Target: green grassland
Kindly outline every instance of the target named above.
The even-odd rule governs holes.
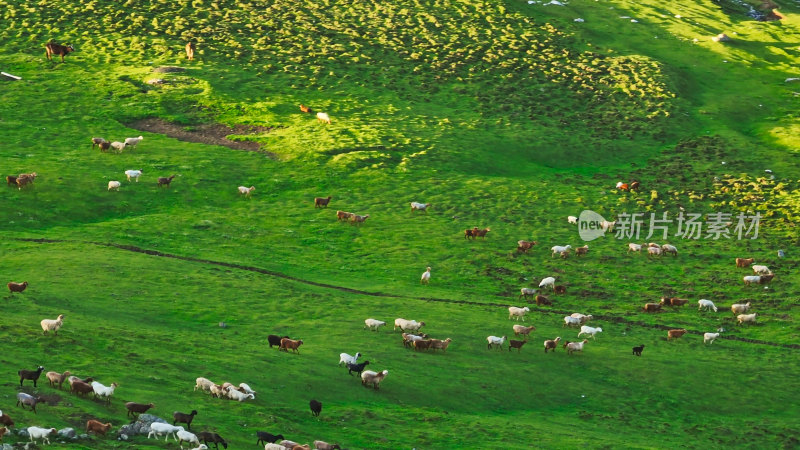
[[[152,413],[168,419],[173,411],[199,410],[192,429],[217,431],[235,448],[255,448],[255,430],[266,430],[305,444],[317,438],[349,448],[797,448],[797,341],[800,181],[796,82],[800,36],[796,2],[781,4],[785,20],[761,23],[748,16],[748,2],[730,0],[681,2],[571,0],[566,7],[519,1],[398,0],[394,2],[195,0],[128,2],[93,0],[24,2],[0,0],[0,69],[23,79],[0,79],[0,166],[3,175],[37,171],[34,187],[0,189],[0,272],[7,281],[29,281],[28,291],[3,298],[0,406],[19,426],[82,427],[90,417],[124,426],[126,401],[157,404]],[[584,245],[566,218],[586,209],[611,217],[639,212],[761,214],[759,239],[648,239],[678,245],[679,257],[650,258],[625,252],[628,240],[608,236],[591,242],[587,257],[550,258],[551,245]],[[120,384],[111,405],[27,382],[22,390],[48,396],[38,414],[15,407],[16,371],[38,366]],[[512,334],[506,306],[523,306],[517,292],[553,275],[569,289],[549,306],[533,308],[526,321],[538,327],[521,353],[486,349],[486,336]],[[209,123],[264,126],[268,131],[229,137],[261,143],[261,153],[187,142],[130,128],[138,119],[155,117],[190,130]],[[395,317],[423,320],[431,337],[454,339],[446,354],[406,350],[389,326],[376,333],[362,329],[368,316],[392,323]],[[577,330],[562,328],[565,313],[592,313],[603,330],[581,355],[543,354],[543,339],[576,340]],[[339,352],[358,352],[371,362],[369,369],[390,371],[379,391],[364,388],[336,364]],[[215,381],[248,382],[258,393],[255,400],[238,404],[191,390],[199,375]],[[53,445],[66,448],[177,448],[177,443],[134,438],[125,443],[109,437]],[[777,273],[770,286],[743,286],[734,257],[752,257]],[[90,149],[91,136],[117,140],[144,135],[138,147],[116,154]],[[272,333],[304,339],[299,356],[269,349],[265,337]],[[645,315],[640,307],[665,295],[690,299],[689,306]],[[46,60],[43,46],[50,39],[77,47],[63,62]],[[729,306],[751,300],[758,324],[737,325]],[[66,314],[59,336],[42,336],[38,321]],[[361,227],[336,221],[336,209],[371,215]],[[298,111],[300,102],[331,115],[330,126]],[[466,241],[462,230],[476,226],[492,228],[485,240]],[[617,180],[641,180],[640,192],[616,191]],[[674,342],[666,341],[666,328],[686,328],[691,333]],[[714,345],[702,345],[702,332],[726,329]],[[719,313],[696,311],[697,299],[713,299]],[[198,44],[195,61],[186,61],[182,48],[189,39]],[[527,255],[514,251],[520,238],[539,242]],[[329,209],[313,209],[313,196],[334,196]],[[410,201],[432,202],[429,213],[410,213]],[[325,404],[319,419],[307,410],[311,397]],[[156,187],[156,177],[178,174],[169,189]],[[143,169],[140,183],[124,180],[127,169]],[[430,286],[417,282],[426,265],[433,268]],[[258,187],[249,200],[238,195],[238,185]],[[183,72],[156,73],[159,66],[184,66]],[[646,344],[642,358],[630,355],[631,346]],[[120,192],[107,191],[108,180],[122,180]],[[726,44],[710,40],[723,31],[733,39]]]

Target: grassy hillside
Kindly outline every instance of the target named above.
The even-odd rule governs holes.
[[[566,6],[510,1],[360,2],[163,1],[159,2],[45,1],[30,5],[0,0],[0,68],[23,80],[0,79],[0,166],[4,175],[37,171],[34,187],[0,189],[0,273],[9,281],[29,281],[28,291],[7,297],[0,337],[5,341],[0,406],[20,426],[84,427],[88,417],[125,425],[124,401],[154,402],[154,414],[168,419],[173,411],[199,410],[193,429],[218,431],[234,448],[255,447],[255,430],[268,430],[304,444],[318,438],[348,448],[672,448],[797,447],[799,402],[775,400],[775,393],[794,390],[798,334],[797,219],[800,215],[796,81],[797,7],[782,4],[783,21],[755,22],[744,2],[700,0],[667,8],[656,1],[572,1]],[[624,213],[730,213],[761,214],[758,239],[681,239],[674,223],[669,236],[593,240],[587,257],[551,258],[551,245],[584,245],[566,218],[588,208],[610,219]],[[520,353],[486,349],[486,336],[512,334],[506,307],[524,305],[517,292],[551,275],[568,288],[551,306],[532,307],[526,322],[538,327]],[[17,386],[16,370],[38,366],[120,384],[111,406],[48,387]],[[261,131],[228,137],[261,144],[259,152],[188,142],[130,127],[142,118],[157,118],[190,132],[212,123],[259,126]],[[447,353],[414,352],[401,347],[399,332],[362,330],[368,316],[392,323],[395,317],[423,320],[431,337],[454,339]],[[577,330],[562,327],[564,314],[589,313],[603,330],[580,355],[542,353],[543,339],[576,340]],[[369,369],[391,371],[379,391],[364,388],[336,364],[339,352],[358,352],[371,362]],[[238,404],[191,390],[198,376],[252,385],[257,400]],[[110,437],[54,445],[73,448],[177,447],[139,437],[125,443]],[[742,286],[751,269],[734,268],[735,257],[753,257],[777,274],[768,286]],[[678,258],[626,254],[628,241],[670,242],[679,248]],[[90,149],[91,136],[117,140],[142,134],[142,144],[117,154]],[[272,333],[304,339],[299,356],[269,349],[265,337]],[[686,307],[646,315],[640,307],[665,295],[690,299]],[[51,39],[77,47],[63,62],[45,60],[43,45]],[[19,390],[48,396],[36,415],[14,406]],[[758,324],[738,326],[729,305],[751,300]],[[58,336],[43,336],[37,322],[64,313],[67,319]],[[336,209],[371,215],[361,227],[336,221]],[[299,111],[300,102],[331,115],[329,126]],[[486,240],[464,240],[464,228],[491,227]],[[197,42],[196,60],[188,63],[181,50],[188,39]],[[690,333],[674,343],[665,340],[668,328],[686,328]],[[617,191],[617,181],[641,180],[639,192]],[[539,241],[527,255],[514,251],[519,238]],[[713,299],[720,312],[697,312],[700,298]],[[334,196],[329,209],[313,209],[313,196]],[[410,213],[410,201],[432,202],[429,213]],[[319,420],[307,411],[311,397],[325,404]],[[702,333],[726,329],[713,345],[702,345]],[[156,177],[178,174],[170,188],[158,188]],[[124,180],[127,169],[144,170],[139,183]],[[433,268],[430,286],[417,282],[426,265]],[[250,200],[237,194],[239,185],[257,186]],[[631,346],[646,344],[642,358],[630,355]],[[108,180],[122,180],[120,192],[107,191]],[[728,44],[710,40],[722,31],[733,38]],[[181,66],[184,72],[156,72],[161,66]]]

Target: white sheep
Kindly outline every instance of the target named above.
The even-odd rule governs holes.
[[[552,253],[551,257],[557,255],[555,254],[560,254],[563,256],[568,253],[571,248],[571,245],[568,245],[564,246],[555,246],[551,247]]]
[[[126,138],[124,141],[124,145],[129,146],[136,147],[137,144],[143,140],[143,135],[138,137],[130,138]]]
[[[753,283],[758,284],[761,282],[761,276],[757,275],[755,276],[744,276],[743,279],[745,285],[749,285]]]
[[[431,267],[427,267],[427,269],[421,276],[420,283],[423,284],[428,284],[431,276]]]
[[[346,353],[340,353],[340,359],[338,365],[340,366],[344,363],[345,365],[350,364],[357,364],[357,362],[358,358],[362,356],[358,351],[354,356],[352,356]]]
[[[196,380],[196,384],[194,388],[195,392],[199,387],[202,390],[206,391],[210,391],[211,387],[215,384],[214,383],[207,379],[203,377],[198,377]]]
[[[209,391],[213,397],[221,398],[225,395],[225,391],[222,387],[221,385],[216,384],[212,384],[209,389]]]
[[[718,309],[711,300],[703,299],[699,299],[698,302],[699,306],[698,310],[706,310],[711,309],[715,312],[719,311],[718,310]]]
[[[530,296],[535,296],[537,292],[537,290],[532,288],[521,288],[520,290],[520,294],[519,298],[526,298]]]
[[[593,315],[586,315],[579,313],[572,313],[570,317],[571,317],[579,319],[581,324],[584,324],[589,321],[593,319]]]
[[[578,218],[574,216],[568,216],[568,223],[573,224],[577,224],[578,222]]]
[[[242,402],[248,399],[253,399],[255,398],[254,394],[247,393],[243,393],[239,391],[232,386],[227,387],[227,396],[232,399],[237,401]]]
[[[772,273],[768,267],[764,265],[753,265],[752,268],[754,272],[755,273],[761,275],[761,274],[766,275],[770,274]]]
[[[118,152],[122,152],[126,145],[124,142],[115,141],[110,144],[112,148],[118,151]]]
[[[106,403],[110,404],[111,396],[113,396],[115,389],[119,385],[116,383],[112,383],[111,386],[107,387],[100,383],[92,380],[91,385],[93,389],[95,397],[100,396],[106,398]]]
[[[239,186],[238,189],[239,193],[245,195],[246,197],[250,197],[252,191],[256,190],[255,186],[247,187],[243,186]]]
[[[642,244],[630,243],[628,245],[628,252],[632,252],[630,251],[636,252],[640,252],[642,248]]]
[[[282,445],[273,443],[267,443],[264,448],[264,450],[287,450],[287,448]]]
[[[677,248],[674,246],[669,244],[665,244],[661,246],[661,248],[662,252],[666,254],[667,253],[674,254],[672,255],[677,256],[678,252]]]
[[[386,322],[370,318],[369,318],[365,320],[365,327],[363,328],[367,328],[371,330],[378,331],[378,328],[386,325]]]
[[[539,284],[539,288],[543,288],[548,286],[554,289],[554,284],[556,280],[554,277],[547,277],[542,280]]]
[[[719,332],[715,333],[704,333],[704,344],[713,344],[714,340],[720,336]]]
[[[745,304],[734,304],[731,306],[731,310],[733,314],[741,314],[745,313],[750,309],[751,305],[749,301]]]
[[[239,386],[245,393],[255,395],[257,392],[251,389],[251,387],[246,383],[240,383]]]
[[[47,334],[49,331],[53,331],[56,336],[58,331],[62,327],[63,323],[64,315],[60,314],[57,319],[43,319],[40,323],[43,330],[43,334]]]
[[[331,120],[328,114],[323,112],[319,112],[315,115],[318,121],[328,123],[326,124],[331,124]]]
[[[36,439],[42,439],[42,443],[47,442],[47,444],[50,444],[49,435],[58,431],[54,428],[47,429],[35,426],[31,426],[27,428],[27,429],[31,442],[35,442]]]
[[[577,334],[579,338],[582,334],[586,334],[590,335],[594,340],[596,334],[602,332],[602,328],[598,327],[596,328],[583,325],[582,327],[581,325],[581,331]]]
[[[601,227],[602,231],[606,232],[607,231],[613,231],[614,226],[616,225],[616,221],[607,221],[605,220],[601,222]]]
[[[425,322],[423,321],[418,322],[414,320],[408,320],[400,318],[397,318],[394,323],[394,331],[399,327],[403,331],[418,331],[421,327],[425,325]]]
[[[432,204],[429,203],[410,202],[411,207],[411,211],[415,211],[415,210],[427,212],[427,208]]]
[[[136,182],[138,182],[139,178],[142,174],[142,170],[126,170],[125,173],[129,182],[131,181],[131,178],[135,178]]]
[[[174,426],[167,423],[153,422],[150,426],[150,431],[148,435],[148,439],[154,436],[157,440],[161,435],[165,435],[165,441],[169,440],[168,439],[169,435],[172,435],[175,440],[178,441],[177,437],[175,435],[178,431],[182,431],[185,429],[181,426]]]
[[[582,352],[584,347],[584,344],[589,342],[585,339],[581,342],[570,342],[566,345],[567,349],[568,355],[570,355],[574,352]]]
[[[512,306],[508,308],[509,312],[509,319],[514,318],[518,321],[520,317],[524,322],[525,318],[524,317],[526,313],[530,311],[530,307],[525,307],[521,308]]]
[[[737,316],[738,324],[742,324],[746,322],[750,323],[751,322],[755,322],[756,320],[757,313],[753,313],[751,314],[741,314]]]
[[[403,343],[404,341],[404,346],[408,347],[406,346],[412,345],[413,347],[413,342],[424,339],[424,337],[422,336],[411,334],[406,333],[402,333]]]
[[[109,181],[108,184],[108,190],[115,190],[119,191],[121,184],[119,181]]]
[[[576,326],[580,326],[581,324],[581,319],[579,318],[574,317],[570,316],[565,316],[564,319],[564,325],[562,326],[570,326],[568,327]]]
[[[499,346],[498,347],[498,349],[502,348],[502,347],[506,340],[506,336],[499,337],[493,336],[488,336],[487,338],[488,344],[487,349],[491,349],[493,345]]]
[[[378,390],[378,386],[388,374],[389,372],[387,369],[379,373],[372,371],[366,370],[361,373],[362,385],[367,386],[372,382],[374,389]]]
[[[647,250],[648,252],[648,256],[658,256],[662,255],[662,250],[660,247],[656,247],[648,246]]]
[[[198,438],[195,434],[182,429],[175,434],[178,438],[181,449],[183,448],[182,445],[184,441],[190,444],[201,445],[201,444]]]

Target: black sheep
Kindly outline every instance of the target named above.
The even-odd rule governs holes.
[[[641,356],[643,349],[646,346],[644,345],[640,345],[642,346],[634,347],[632,348],[633,352],[633,355],[640,356]]]
[[[362,363],[357,364],[347,363],[348,370],[349,369],[348,373],[352,376],[352,373],[355,372],[360,376],[362,371],[364,370],[365,366],[369,364],[369,361],[365,361]]]
[[[316,400],[312,399],[309,403],[310,408],[314,416],[318,417],[322,409],[322,403]]]
[[[202,440],[207,446],[209,442],[214,443],[217,450],[220,442],[226,450],[227,448],[227,443],[219,434],[211,432],[207,432],[203,431],[205,432],[200,432],[196,434],[199,440]]]
[[[35,388],[37,385],[37,381],[41,374],[43,370],[43,366],[39,366],[36,371],[22,370],[18,371],[18,375],[20,376],[20,386],[23,386],[23,381],[27,379],[29,380],[33,380],[34,386]]]
[[[173,414],[174,422],[173,420],[173,425],[176,425],[177,422],[186,423],[188,428],[186,429],[191,430],[191,423],[193,419],[197,412],[196,410],[192,410],[191,413],[187,414],[176,411]]]
[[[269,347],[271,348],[274,346],[279,346],[280,348],[281,339],[285,338],[289,338],[289,336],[283,336],[283,337],[275,335],[269,335],[268,338]]]
[[[274,435],[270,433],[263,431],[257,431],[257,436],[258,438],[257,445],[260,445],[268,443],[275,443],[276,441],[285,439],[282,434]]]

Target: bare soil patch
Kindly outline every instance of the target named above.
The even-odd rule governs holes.
[[[232,128],[221,124],[215,123],[199,125],[188,129],[186,127],[156,118],[146,118],[125,125],[131,128],[143,131],[161,134],[183,141],[213,145],[220,145],[237,150],[261,152],[275,158],[276,154],[260,149],[260,143],[252,141],[237,141],[226,139],[228,135],[236,134],[242,135],[267,133],[276,127],[271,127],[244,125],[236,125]]]

